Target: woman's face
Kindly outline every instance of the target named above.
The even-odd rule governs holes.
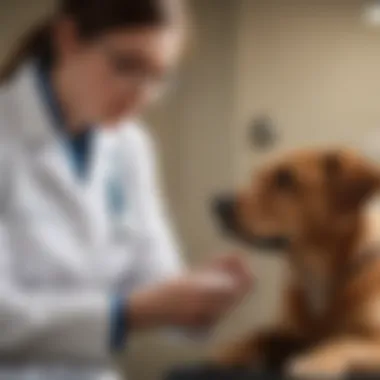
[[[68,34],[61,41],[61,67],[64,71],[65,85],[72,98],[72,105],[86,122],[109,124],[116,122],[123,118],[130,118],[137,115],[158,98],[169,84],[173,70],[179,58],[182,38],[178,30],[174,28],[153,28],[113,31],[90,42],[84,42],[74,38],[76,33]]]

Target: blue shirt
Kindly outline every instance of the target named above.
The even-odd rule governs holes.
[[[94,133],[93,129],[90,127],[83,128],[83,131],[75,135],[68,135],[64,120],[58,100],[54,93],[49,74],[49,69],[40,62],[37,67],[37,77],[41,95],[51,117],[53,127],[57,128],[65,143],[69,158],[79,180],[86,180],[91,163],[92,150]],[[112,298],[110,308],[111,327],[110,338],[110,345],[112,350],[119,350],[124,348],[127,332],[127,306],[125,298],[121,295],[117,295]],[[110,197],[114,198],[114,193],[109,193]],[[114,199],[111,199],[111,203],[116,203]]]

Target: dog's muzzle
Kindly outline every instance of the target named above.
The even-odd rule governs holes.
[[[235,197],[231,196],[223,196],[221,197],[217,197],[213,202],[213,212],[216,216],[223,232],[227,235],[235,239],[243,242],[255,248],[262,250],[284,250],[288,248],[290,240],[282,236],[261,236],[245,232],[239,224],[239,221],[237,215],[237,201]]]

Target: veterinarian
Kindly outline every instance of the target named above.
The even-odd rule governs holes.
[[[1,70],[0,115],[0,379],[75,379],[112,380],[120,378],[112,368],[111,356],[126,347],[130,331],[154,328],[183,331],[185,337],[198,329],[207,331],[251,287],[251,279],[242,262],[229,254],[197,272],[189,272],[184,269],[166,217],[156,178],[154,150],[148,133],[137,120],[141,112],[161,97],[170,83],[170,77],[179,59],[186,32],[185,12],[179,0],[63,0],[56,14],[34,31],[10,55]]]

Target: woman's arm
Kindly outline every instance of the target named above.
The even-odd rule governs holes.
[[[136,268],[136,285],[149,284],[181,274],[185,269],[178,243],[175,238],[170,220],[168,215],[159,177],[158,163],[154,143],[148,131],[139,125],[130,125],[125,128],[123,139],[124,153],[124,166],[125,173],[124,177],[127,194],[126,206],[128,217],[137,228],[140,242]]]

